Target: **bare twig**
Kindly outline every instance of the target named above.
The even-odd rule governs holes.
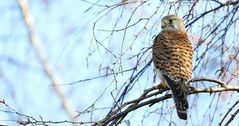
[[[187,82],[189,84],[191,82],[204,81],[213,82],[218,84],[223,87],[227,86],[226,85],[225,83],[221,81],[216,79],[206,78],[194,78],[192,79]]]
[[[230,112],[234,109],[237,104],[239,104],[239,99],[236,103],[235,101],[235,104],[230,107],[230,108],[224,116],[219,124],[221,126],[222,126],[223,121],[224,121]],[[229,124],[229,121],[230,123],[239,111],[239,108],[235,113],[231,115],[231,117],[226,124]]]
[[[229,125],[235,117],[239,112],[239,109],[237,109],[231,116],[229,120],[226,122],[225,126],[229,126]]]
[[[191,25],[201,18],[208,14],[209,13],[214,12],[226,6],[233,5],[237,5],[239,2],[239,1],[228,1],[224,3],[219,5],[218,7],[211,9],[210,10],[203,13],[199,16],[198,17],[193,19],[191,22],[186,25],[186,27],[190,26]]]
[[[21,113],[17,111],[11,107],[3,100],[1,102],[0,100],[0,104],[4,105],[8,110],[2,111],[4,110],[0,110],[1,111],[9,114],[16,115],[17,115],[23,119],[19,120],[1,120],[0,118],[0,121],[6,121],[17,122],[17,124],[22,125],[29,125],[27,124],[36,125],[41,125],[48,126],[48,124],[75,124],[79,125],[84,124],[91,124],[94,122],[77,122],[65,120],[59,121],[54,121],[48,120],[46,121],[41,118],[41,120],[37,120],[37,119],[31,116],[24,114]]]

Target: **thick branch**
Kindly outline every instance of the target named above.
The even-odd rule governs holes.
[[[162,90],[158,90],[156,86],[151,88],[145,90],[145,92],[137,99],[127,102],[109,114],[107,114],[111,116],[108,116],[102,120],[99,121],[95,124],[93,125],[114,125],[115,122],[119,123],[119,121],[123,120],[127,115],[130,112],[137,109],[147,105],[151,106],[152,105],[161,101],[163,101],[167,99],[172,98],[172,96],[171,94],[167,94],[158,98],[155,98],[144,101],[152,96],[154,96],[163,93],[163,92],[168,90],[169,89]],[[189,95],[193,94],[204,93],[212,93],[228,91],[238,91],[239,93],[239,86],[226,85],[226,84],[218,80],[207,78],[194,78],[190,80],[189,79],[188,83],[193,82],[204,81],[213,82],[219,85],[220,85],[220,87],[208,88],[192,88],[189,94]]]

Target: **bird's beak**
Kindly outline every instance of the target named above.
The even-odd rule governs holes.
[[[166,27],[165,22],[161,22],[161,28],[164,29]]]

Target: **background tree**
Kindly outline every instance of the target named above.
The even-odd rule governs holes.
[[[11,1],[0,1],[0,9],[2,13],[0,22],[1,66],[0,64],[1,77],[0,81],[1,85],[0,92],[1,99],[0,110],[0,124],[45,125],[71,123],[69,124],[96,125],[217,125],[238,125],[239,102],[238,98],[239,84],[239,28],[238,23],[239,15],[238,11],[239,1],[226,1],[222,2],[214,0],[208,1],[180,1],[130,0],[116,1],[64,0],[60,1],[38,0],[31,1],[23,0]],[[191,86],[189,100],[188,121],[186,122],[178,119],[169,89],[159,90],[154,88],[160,81],[157,76],[152,62],[151,49],[154,38],[160,31],[160,21],[162,17],[169,14],[176,14],[183,18],[191,41],[195,50],[194,57],[193,79],[189,82]]]

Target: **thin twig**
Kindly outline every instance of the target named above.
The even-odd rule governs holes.
[[[229,119],[225,125],[226,126],[228,126],[239,112],[239,109],[237,109],[237,111],[232,114],[230,119]]]
[[[188,83],[200,81],[204,81],[213,82],[218,84],[223,87],[227,86],[226,85],[225,83],[221,81],[216,79],[206,78],[194,78],[190,80],[186,83]]]
[[[233,109],[238,103],[239,105],[239,99],[234,105],[233,104],[231,108],[230,106],[230,108],[224,116],[219,124],[221,126],[223,122],[228,115]]]

